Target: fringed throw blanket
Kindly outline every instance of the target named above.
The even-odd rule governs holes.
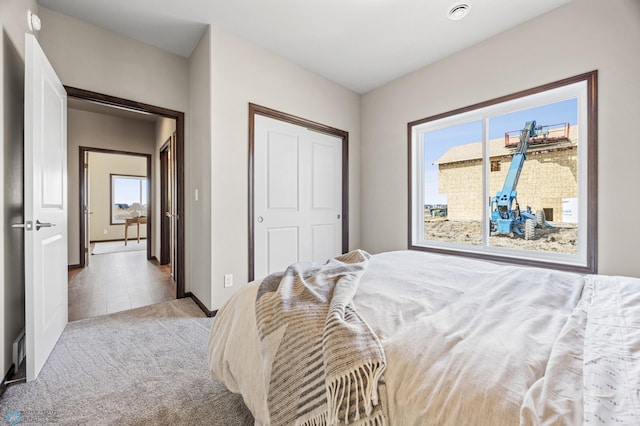
[[[267,396],[272,426],[287,425],[321,426],[326,425],[382,426],[387,424],[386,413],[386,393],[383,376],[386,361],[382,347],[377,337],[351,304],[362,275],[366,269],[370,255],[364,251],[356,250],[331,260],[324,264],[299,263],[291,266],[284,272],[271,275],[262,281],[256,298],[256,319],[263,357],[271,366],[266,368]]]

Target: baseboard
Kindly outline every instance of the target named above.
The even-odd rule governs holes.
[[[13,362],[8,371],[0,384],[0,396],[3,394],[7,387],[7,383],[11,377],[15,374],[15,363],[14,365]]]
[[[69,270],[74,269],[78,269],[82,268],[82,265],[78,264],[71,264],[73,265],[68,265],[68,268]]]
[[[199,300],[197,296],[190,292],[186,292],[184,297],[190,297],[200,308],[205,314],[208,317],[213,317],[217,314],[218,310],[211,311]]]
[[[124,242],[124,238],[120,238],[118,239],[114,239],[98,240],[94,240],[90,241],[90,244],[94,243],[107,242]],[[137,237],[133,238],[128,238],[129,241],[137,240]],[[145,240],[148,238],[144,237],[140,237],[140,240]]]

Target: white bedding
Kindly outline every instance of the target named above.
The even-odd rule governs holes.
[[[387,358],[386,381],[390,424],[395,425],[517,425],[640,424],[640,280],[620,277],[587,276],[550,270],[512,266],[458,257],[408,251],[378,254],[372,257],[354,300],[355,307],[380,339]],[[232,392],[240,392],[259,425],[270,425],[263,369],[269,369],[272,361],[261,355],[255,323],[256,282],[239,291],[219,312],[213,323],[209,345],[209,363],[212,375],[223,381]]]

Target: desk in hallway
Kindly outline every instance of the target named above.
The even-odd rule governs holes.
[[[137,240],[139,244],[140,242],[140,224],[146,224],[147,222],[147,218],[145,217],[136,217],[132,218],[128,218],[126,219],[125,228],[125,245],[127,245],[128,235],[128,229],[130,225],[137,225]]]

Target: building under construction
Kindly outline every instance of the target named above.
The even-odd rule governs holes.
[[[528,204],[533,211],[544,210],[547,221],[564,222],[575,222],[577,213],[574,201],[578,195],[578,152],[577,127],[564,123],[548,126],[537,138],[532,138],[520,176],[517,188],[517,198],[523,210]],[[439,193],[447,195],[447,217],[451,220],[481,220],[484,202],[483,189],[482,142],[453,146],[435,161],[439,169]],[[505,133],[504,138],[489,140],[490,163],[489,197],[494,196],[504,183],[521,130]]]

